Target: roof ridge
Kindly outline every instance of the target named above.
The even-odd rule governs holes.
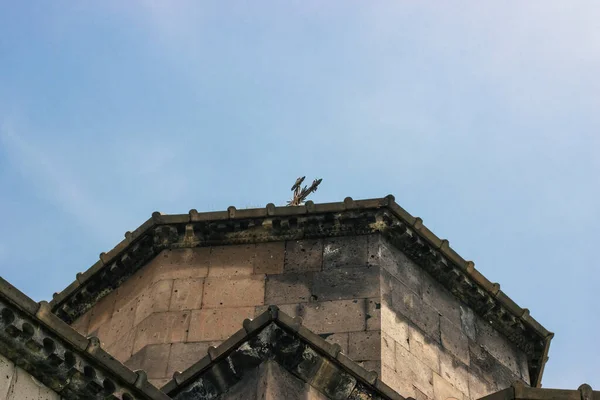
[[[100,341],[97,337],[86,338],[51,312],[48,302],[44,301],[37,303],[0,277],[0,353],[15,362],[37,379],[66,399],[73,399],[82,397],[95,398],[99,392],[103,397],[110,394],[121,400],[168,400],[169,397],[149,383],[145,372],[141,370],[133,372],[101,348]]]
[[[328,373],[333,375],[337,373],[350,375],[355,381],[354,386],[344,388],[349,394],[355,390],[359,391],[364,390],[375,392],[384,399],[391,400],[405,400],[405,398],[393,390],[379,379],[377,372],[366,370],[341,352],[341,347],[337,344],[332,344],[302,325],[302,317],[293,318],[280,310],[277,306],[271,305],[266,311],[253,319],[244,319],[242,328],[217,347],[212,346],[208,348],[207,355],[183,372],[175,372],[172,380],[160,389],[174,398],[206,373],[211,373],[214,366],[218,370],[219,382],[233,382],[226,388],[218,388],[223,393],[238,381],[221,375],[226,374],[232,374],[237,378],[241,379],[240,372],[243,368],[250,369],[269,359],[268,353],[261,354],[241,347],[255,338],[273,324],[298,338],[321,356],[325,360],[335,366],[335,370],[327,369]],[[314,379],[311,385],[325,394],[338,393],[341,387],[327,387],[322,379]],[[310,384],[310,379],[313,375],[305,375],[296,371],[295,375]],[[266,340],[260,344],[277,345]],[[243,355],[232,357],[240,349]],[[295,365],[286,365],[286,369],[295,368]],[[326,370],[319,368],[313,368],[314,374],[318,370]],[[324,361],[320,360],[319,366]],[[254,360],[248,360],[249,356]]]

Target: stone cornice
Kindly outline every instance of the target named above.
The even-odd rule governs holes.
[[[125,239],[109,252],[100,254],[100,260],[85,272],[77,274],[76,280],[60,293],[55,294],[50,304],[54,313],[69,324],[89,309],[101,298],[113,290],[164,249],[189,248],[193,247],[356,235],[380,233],[432,275],[436,279],[513,342],[528,356],[532,386],[540,386],[549,347],[553,334],[531,317],[528,310],[520,307],[501,290],[499,284],[491,282],[476,269],[473,262],[464,259],[450,247],[447,240],[439,238],[424,225],[422,219],[412,216],[395,202],[391,195],[384,198],[358,201],[348,198],[339,203],[315,204],[309,201],[306,205],[294,207],[275,207],[272,203],[261,209],[237,209],[231,206],[226,211],[202,213],[192,210],[187,214],[171,215],[156,213],[136,230],[125,234]]]
[[[157,400],[166,400],[170,398],[148,383],[144,371],[135,372],[131,371],[100,348],[100,341],[94,337],[88,339],[82,336],[52,313],[47,302],[36,303],[0,277],[0,352],[9,359],[65,399],[82,399]]]
[[[338,344],[331,344],[302,325],[302,318],[293,318],[282,312],[275,306],[269,306],[268,310],[252,320],[245,320],[241,329],[217,347],[209,347],[207,355],[182,373],[175,372],[173,379],[161,389],[175,400],[194,398],[216,398],[227,391],[243,378],[243,374],[268,360],[274,360],[298,378],[314,387],[329,398],[345,399],[374,398],[385,400],[404,400],[404,398],[381,381],[376,372],[367,371],[343,354]]]

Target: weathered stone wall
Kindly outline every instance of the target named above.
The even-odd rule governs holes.
[[[19,367],[15,366],[15,364],[0,354],[0,400],[61,400],[59,395],[36,380],[27,372]]]
[[[289,315],[302,317],[306,327],[339,345],[350,358],[381,374],[383,380],[404,396],[444,400],[448,397],[475,398],[508,386],[516,379],[528,380],[525,358],[505,339],[463,305],[422,270],[378,235],[294,241],[164,251],[123,285],[103,299],[72,325],[84,335],[98,335],[107,351],[133,369],[145,368],[151,381],[160,387],[170,379],[175,370],[184,370],[205,355],[209,345],[217,345],[241,328],[243,320],[263,312],[269,304],[276,304]]]
[[[303,317],[307,327],[331,341],[340,343],[344,352],[359,360],[379,360],[379,346],[365,347],[360,344],[365,340],[378,344],[379,333],[372,335],[366,332],[369,309],[374,308],[380,295],[378,268],[367,268],[367,235],[358,238],[327,240],[277,242],[254,245],[238,245],[164,251],[116,290],[105,297],[73,324],[81,334],[99,336],[105,349],[132,369],[145,369],[152,383],[160,387],[170,379],[175,371],[183,371],[204,356],[209,346],[217,345],[241,328],[243,320],[263,312],[269,304],[281,305],[284,312]],[[369,324],[375,330],[379,329],[376,324]]]
[[[384,239],[372,237],[369,248],[370,262],[381,269],[381,370],[382,380],[401,394],[419,399],[427,397],[442,400],[452,397],[457,399],[468,398],[475,399],[509,386],[518,379],[528,384],[529,379],[526,356],[489,324],[474,314],[471,309],[462,304],[435,280]]]

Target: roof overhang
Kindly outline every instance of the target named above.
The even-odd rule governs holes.
[[[64,399],[104,399],[108,397],[123,400],[166,400],[170,398],[149,383],[144,371],[133,372],[119,362],[101,348],[99,338],[85,338],[68,325],[51,313],[49,304],[44,301],[36,303],[0,277],[0,353],[25,370],[35,378],[57,393]]]
[[[278,207],[270,203],[264,208],[239,210],[230,206],[226,211],[202,213],[192,210],[187,214],[165,215],[155,212],[151,218],[134,231],[125,233],[125,239],[109,252],[100,254],[100,259],[85,272],[77,274],[76,280],[60,293],[55,293],[50,304],[54,313],[65,322],[70,323],[87,311],[101,298],[116,288],[164,249],[190,248],[195,247],[371,234],[380,233],[494,327],[505,335],[528,356],[532,386],[540,386],[544,367],[553,333],[549,332],[530,315],[528,310],[520,307],[500,289],[500,285],[489,281],[474,266],[473,262],[465,260],[449,246],[448,240],[439,238],[424,225],[422,219],[411,215],[396,203],[394,197],[390,195],[383,198],[357,201],[347,197],[343,202],[318,204],[308,201],[304,206]]]

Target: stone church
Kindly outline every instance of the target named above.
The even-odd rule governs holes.
[[[49,301],[35,302],[0,277],[0,400],[100,399],[139,400],[329,399],[502,400],[600,400],[600,392],[585,384],[574,390],[541,389],[541,382],[553,334],[476,269],[473,262],[464,260],[452,247],[389,197],[377,199],[320,204],[309,201],[299,206],[247,209],[167,215],[156,213],[108,252],[100,254],[99,260]]]

